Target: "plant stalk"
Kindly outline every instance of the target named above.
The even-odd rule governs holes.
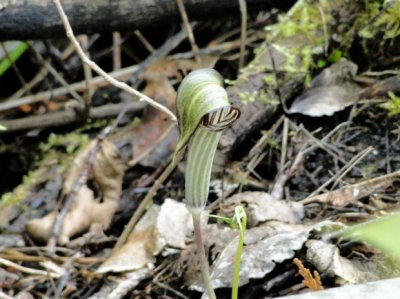
[[[212,284],[209,272],[209,267],[205,252],[202,238],[201,225],[201,213],[193,213],[192,211],[192,216],[194,229],[195,241],[197,249],[197,254],[199,258],[202,277],[204,286],[207,292],[209,299],[216,299],[216,297]]]
[[[244,211],[243,209],[242,219],[237,218],[239,227],[239,238],[237,250],[235,259],[234,272],[233,278],[232,293],[231,299],[238,299],[239,280],[240,272],[241,256],[242,256],[244,241],[244,236],[247,224],[247,217]],[[237,214],[235,210],[235,215],[239,215]]]

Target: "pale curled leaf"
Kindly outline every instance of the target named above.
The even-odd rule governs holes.
[[[183,203],[170,199],[166,199],[161,207],[160,213],[157,219],[156,227],[158,236],[163,239],[166,245],[173,248],[185,248],[188,238],[190,238],[193,232],[193,226],[192,219],[190,214]]]
[[[336,112],[344,109],[354,103],[355,99],[354,95],[356,95],[360,90],[357,84],[351,82],[351,78],[357,73],[357,65],[345,59],[341,59],[340,61],[325,69],[317,76],[313,80],[310,87],[306,92],[295,99],[289,110],[289,113],[299,113],[310,116],[316,117],[333,115]]]
[[[318,270],[322,274],[328,275],[330,277],[338,277],[349,283],[359,283],[369,281],[375,278],[373,274],[368,273],[367,269],[360,269],[348,259],[341,256],[339,250],[335,245],[329,244],[319,240],[308,240],[306,243],[307,251],[306,258],[307,256],[307,261],[314,265]]]
[[[299,250],[307,239],[309,231],[303,225],[290,225],[278,222],[272,222],[265,226],[246,230],[245,240],[245,244],[242,255],[239,281],[239,285],[243,285],[249,282],[250,279],[257,278],[261,278],[274,269],[276,263],[279,263],[285,260],[293,258],[294,254],[294,250]],[[227,243],[212,266],[211,276],[212,282],[214,288],[231,287],[234,267],[234,263],[238,242],[238,236]],[[199,291],[203,290],[199,278],[191,286],[191,288]]]
[[[319,87],[311,89],[301,96],[296,98],[289,110],[290,113],[299,113],[310,116],[316,117],[325,116],[323,115],[330,116],[334,114],[334,113],[344,109],[354,103],[353,97],[354,93],[343,86],[335,85],[336,86]],[[348,88],[356,89],[352,87]]]
[[[155,262],[155,255],[160,252],[164,245],[157,240],[155,233],[155,223],[154,219],[158,217],[160,208],[160,207],[154,204],[138,223],[134,230],[125,244],[118,250],[100,266],[97,272],[101,273],[112,272],[123,272],[141,269]]]

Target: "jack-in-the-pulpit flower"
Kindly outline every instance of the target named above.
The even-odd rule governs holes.
[[[211,169],[213,161],[222,130],[232,124],[240,116],[240,111],[230,105],[227,94],[223,86],[223,80],[220,74],[212,69],[201,69],[192,72],[182,81],[177,93],[177,111],[180,136],[174,156],[173,165],[183,156],[184,151],[188,147],[187,162],[185,173],[185,188],[186,206],[192,215],[195,238],[204,285],[210,299],[216,299],[209,273],[207,260],[202,239],[200,216],[205,207],[208,198]]]
[[[204,208],[208,199],[211,170],[213,161],[222,130],[230,126],[240,115],[240,111],[236,108],[230,105],[227,94],[223,86],[223,80],[221,75],[216,71],[212,69],[201,69],[192,72],[183,80],[178,90],[176,107],[177,105],[178,122],[180,133],[180,138],[175,153],[175,157],[187,147],[188,149],[186,170],[185,171],[185,194],[187,207],[191,213],[199,214]]]

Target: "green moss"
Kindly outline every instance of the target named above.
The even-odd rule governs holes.
[[[328,6],[329,1],[325,0],[318,1],[317,5],[315,1],[305,0],[299,0],[291,10],[289,14],[282,15],[278,17],[278,21],[277,23],[266,27],[268,41],[273,42],[278,38],[283,38],[299,36],[300,35],[306,37],[308,41],[314,44],[318,42],[319,36],[314,34],[322,30],[323,21],[319,7],[322,11],[323,8]],[[325,13],[326,22],[328,23],[330,19],[329,15]]]
[[[386,109],[388,112],[389,116],[395,116],[400,114],[400,97],[396,96],[392,91],[388,92],[388,95],[390,99],[386,102],[379,105],[382,108]]]
[[[19,205],[22,200],[27,197],[27,196],[29,192],[37,183],[40,180],[42,172],[40,171],[32,171],[23,177],[23,180],[21,184],[12,191],[14,192],[9,192],[2,195],[0,199],[0,209],[4,208],[5,206],[12,205]]]
[[[358,18],[357,23],[358,29],[359,27],[358,34],[359,36],[365,39],[371,39],[375,37],[378,33],[383,32],[383,40],[393,39],[400,36],[400,1],[386,1],[382,4],[379,0],[373,1],[366,1],[366,13]]]
[[[39,145],[39,149],[40,149],[43,155],[49,154],[53,150],[60,151],[64,150],[69,155],[74,153],[78,150],[86,145],[89,141],[89,137],[85,134],[80,134],[72,132],[74,133],[62,134],[64,135],[51,134],[48,138],[47,142]]]
[[[253,91],[239,92],[238,95],[242,102],[244,103],[248,103],[256,101],[261,101],[262,103],[274,106],[278,106],[279,102],[272,97],[268,95],[266,91],[262,90],[258,90],[260,91]]]
[[[325,39],[323,30],[324,26],[328,31],[326,36],[330,37],[329,24],[331,17],[330,12],[331,8],[330,1],[326,0],[317,1],[307,0],[298,0],[289,12],[278,17],[278,22],[265,28],[266,34],[265,42],[259,48],[255,50],[256,58],[243,71],[242,78],[246,78],[247,74],[262,73],[271,73],[272,65],[270,61],[270,50],[278,64],[277,71],[285,74],[286,80],[297,74],[304,74],[305,82],[307,85],[311,80],[311,71],[318,66],[314,61],[316,56],[321,56],[324,52]],[[265,76],[264,80],[267,85],[274,81],[272,77]]]
[[[111,119],[88,119],[86,123],[76,131],[76,133],[80,133],[85,132],[91,130],[95,130],[103,128],[111,124],[114,121]]]

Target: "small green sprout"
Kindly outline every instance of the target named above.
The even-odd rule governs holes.
[[[247,216],[243,207],[237,206],[235,208],[235,212],[234,216],[230,218],[216,215],[210,215],[210,217],[218,219],[228,223],[231,227],[235,229],[239,229],[239,238],[238,247],[236,252],[234,272],[233,277],[232,292],[231,299],[238,299],[239,278],[241,257],[243,250],[244,241],[244,237],[246,229],[247,223]]]

